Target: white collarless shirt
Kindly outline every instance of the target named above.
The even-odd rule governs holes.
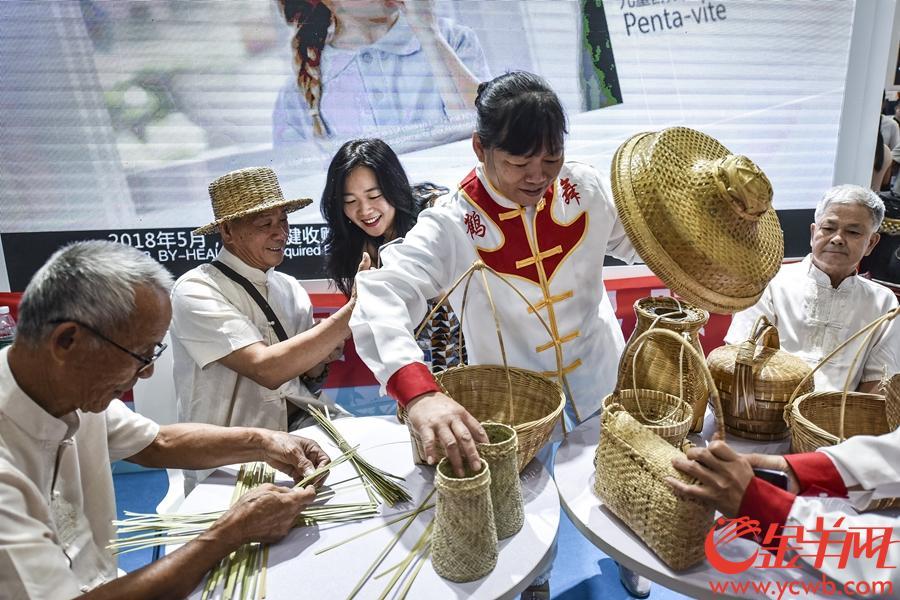
[[[160,428],[157,424],[132,412],[117,399],[102,413],[84,413],[79,410],[57,419],[46,412],[19,387],[8,365],[8,348],[0,351],[0,583],[0,598],[72,598],[117,577],[116,561],[105,548],[116,535],[112,523],[116,516],[115,500],[110,463],[137,454],[154,440]]]
[[[833,350],[866,325],[898,305],[897,299],[888,288],[855,275],[848,277],[836,288],[832,287],[829,277],[814,265],[809,255],[800,262],[784,265],[767,287],[759,301],[747,310],[735,314],[725,339],[726,344],[739,344],[746,340],[758,316],[765,315],[778,329],[782,349],[803,359],[810,367],[814,367]],[[900,371],[900,326],[894,321],[876,333],[863,351],[850,379],[849,390],[854,391],[861,382],[879,380],[887,370],[888,375]],[[820,391],[843,390],[853,359],[865,340],[863,336],[850,344],[815,373],[815,388]]]

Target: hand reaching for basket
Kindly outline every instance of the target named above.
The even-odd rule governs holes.
[[[665,479],[677,496],[684,498],[690,498],[710,504],[727,517],[737,517],[745,491],[754,476],[753,468],[761,468],[782,471],[788,475],[788,491],[797,494],[799,485],[788,463],[782,456],[754,454],[743,455],[736,452],[722,441],[714,441],[705,448],[690,448],[686,453],[686,458],[674,458],[672,464],[679,471],[698,480],[698,484],[690,485],[671,477]]]
[[[428,464],[435,465],[438,459],[436,449],[438,444],[442,447],[457,476],[464,477],[464,460],[474,472],[480,471],[481,464],[475,443],[488,443],[488,438],[479,422],[459,404],[447,395],[437,392],[430,392],[414,399],[406,405],[407,417],[421,440]]]

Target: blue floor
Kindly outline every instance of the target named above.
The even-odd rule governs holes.
[[[558,554],[553,567],[551,578],[551,598],[563,600],[578,600],[590,598],[621,600],[630,598],[619,583],[615,563],[581,535],[563,512],[560,521]],[[124,510],[135,512],[155,512],[155,508],[167,491],[167,478],[164,470],[142,470],[142,471],[114,474],[114,480],[119,518]],[[120,556],[119,565],[124,571],[132,571],[149,563],[152,559],[151,550],[143,550]],[[650,597],[656,600],[682,598],[686,597],[655,584]]]

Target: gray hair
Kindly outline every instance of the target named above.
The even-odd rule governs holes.
[[[144,285],[169,293],[173,284],[172,276],[163,266],[143,253],[131,247],[107,241],[85,241],[70,244],[60,249],[37,271],[24,292],[19,308],[18,339],[27,344],[37,343],[45,339],[55,327],[53,320],[76,320],[103,331],[114,331],[128,323],[135,304],[135,287]]]
[[[833,203],[844,204],[859,204],[868,208],[871,214],[875,232],[880,228],[885,214],[885,207],[881,198],[871,190],[857,185],[845,184],[830,188],[816,206],[815,213],[815,222],[818,223],[828,206]]]

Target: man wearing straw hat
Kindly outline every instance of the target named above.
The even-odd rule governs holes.
[[[348,321],[355,302],[354,298],[328,318],[314,326],[310,298],[296,279],[274,270],[283,260],[288,238],[288,214],[311,204],[311,199],[285,199],[273,170],[258,166],[231,172],[210,183],[209,190],[215,221],[194,231],[199,234],[220,233],[223,246],[214,261],[189,271],[177,280],[172,292],[173,317],[171,329],[174,357],[174,373],[180,420],[228,426],[253,426],[284,431],[294,428],[305,415],[302,406],[320,403],[315,394],[325,375],[327,362],[340,356],[345,338],[350,335]],[[206,475],[186,472],[186,490]]]
[[[813,368],[834,349],[863,327],[897,306],[898,300],[889,289],[857,275],[857,266],[863,257],[870,254],[879,240],[879,231],[885,212],[883,200],[869,189],[854,185],[839,185],[828,190],[815,209],[815,222],[810,225],[812,252],[800,262],[783,266],[755,305],[735,315],[725,339],[727,343],[738,344],[749,338],[754,322],[763,314],[777,327],[782,349],[801,358]],[[828,360],[815,374],[815,388],[820,391],[843,390],[848,382],[850,391],[871,392],[875,390],[886,370],[889,375],[900,371],[900,327],[893,323],[871,336],[864,348],[860,347],[863,342],[855,343]],[[860,356],[852,373],[850,369],[858,352]]]
[[[73,598],[93,590],[92,598],[185,598],[210,568],[247,541],[274,542],[286,535],[299,513],[316,498],[314,488],[293,489],[269,485],[247,494],[195,540],[147,567],[117,579],[116,562],[107,547],[115,533],[112,523],[116,513],[110,461],[125,460],[153,468],[207,468],[244,461],[264,461],[298,479],[329,462],[326,454],[311,440],[264,429],[215,427],[203,424],[158,425],[128,409],[118,398],[133,387],[138,379],[152,376],[155,361],[166,348],[162,341],[170,322],[170,273],[137,249],[104,241],[74,243],[58,251],[35,275],[22,296],[17,340],[0,352],[0,593],[3,598]]]

